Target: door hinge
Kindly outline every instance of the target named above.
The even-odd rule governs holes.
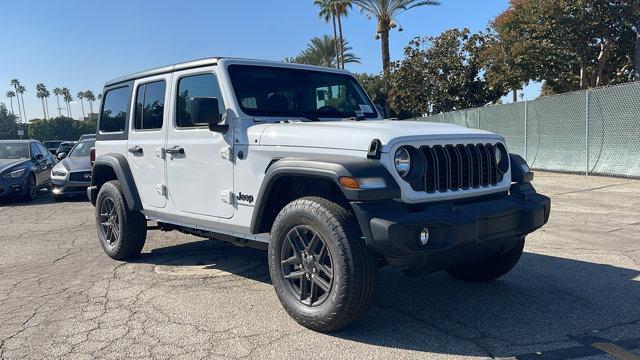
[[[165,159],[166,157],[166,151],[164,147],[158,147],[155,152],[156,156],[162,159]]]
[[[235,196],[233,192],[230,190],[223,190],[221,194],[221,197],[222,201],[228,204],[234,204],[235,200]]]
[[[222,159],[228,160],[232,161],[234,156],[232,147],[224,147],[220,149],[220,154]]]
[[[162,196],[166,196],[167,194],[167,188],[165,184],[157,184],[156,188],[156,192],[160,195]]]

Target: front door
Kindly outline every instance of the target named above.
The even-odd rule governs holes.
[[[232,128],[225,134],[209,131],[208,124],[192,122],[190,98],[199,97],[216,97],[218,101],[220,114],[225,114],[225,101],[219,85],[215,66],[174,72],[172,99],[173,108],[172,121],[167,140],[167,158],[168,196],[179,211],[183,212],[230,219],[234,213],[233,201],[223,199],[223,194],[228,194],[233,191],[233,161],[221,155],[232,145]]]
[[[163,208],[166,204],[166,186],[165,163],[163,149],[165,145],[168,120],[168,107],[164,106],[170,93],[171,79],[171,74],[157,76],[136,81],[134,85],[134,97],[131,122],[128,140],[128,161],[142,201],[145,206],[150,207]]]

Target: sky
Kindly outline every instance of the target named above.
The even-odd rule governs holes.
[[[312,0],[211,0],[175,1],[155,0],[63,1],[34,0],[4,2],[0,16],[0,102],[10,103],[5,96],[11,79],[16,78],[28,89],[24,95],[27,118],[42,117],[42,105],[35,95],[35,84],[44,82],[50,91],[55,87],[69,87],[74,97],[78,91],[91,89],[97,95],[105,82],[113,78],[146,69],[211,56],[226,56],[278,60],[297,55],[313,37],[332,33],[332,28],[319,18]],[[404,46],[414,37],[438,35],[446,29],[467,27],[473,31],[484,30],[489,21],[506,8],[508,0],[443,0],[439,7],[421,7],[405,12],[398,19],[405,32],[392,32],[390,40],[392,61],[401,59]],[[376,73],[381,71],[380,43],[374,39],[376,25],[354,8],[343,23],[343,31],[355,54],[361,58],[361,64],[347,65],[349,71]],[[539,96],[540,85],[534,84],[524,89],[525,100]],[[81,117],[80,103],[76,99],[72,104],[73,118]],[[56,115],[55,96],[49,99],[49,114]]]

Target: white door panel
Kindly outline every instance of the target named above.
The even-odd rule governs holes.
[[[161,149],[165,146],[167,129],[169,122],[169,101],[171,90],[171,74],[156,76],[135,82],[131,112],[127,157],[139,193],[144,206],[162,208],[166,206],[166,195],[162,192],[166,182],[166,166]],[[162,121],[158,120],[161,115]]]
[[[214,67],[182,71],[174,73],[174,89],[172,97],[173,111],[166,147],[168,151],[175,148],[182,149],[181,153],[166,154],[168,195],[178,211],[221,218],[231,218],[235,211],[234,204],[223,201],[221,194],[225,192],[233,192],[233,161],[222,158],[221,151],[234,143],[231,128],[225,135],[210,131],[206,125],[193,126],[186,118],[185,109],[191,109],[185,103],[185,99],[195,97],[217,97],[220,104],[220,110],[224,109],[224,97],[219,88]]]

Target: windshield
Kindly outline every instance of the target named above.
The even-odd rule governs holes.
[[[46,141],[42,144],[47,148],[56,148],[63,142],[61,141]]]
[[[350,117],[367,118],[377,118],[377,111],[355,78],[346,74],[288,68],[246,65],[231,65],[228,70],[237,100],[244,113],[251,116],[297,116],[309,118],[346,118]]]
[[[0,143],[0,159],[18,159],[29,158],[29,149],[27,143]]]
[[[89,157],[90,155],[90,149],[95,146],[95,141],[82,141],[77,144],[72,150],[69,156],[70,157]]]

